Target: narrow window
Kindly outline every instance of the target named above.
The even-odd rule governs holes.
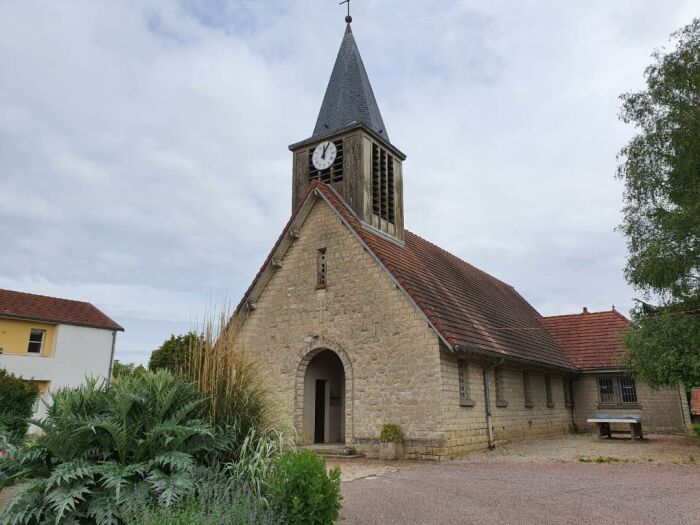
[[[45,336],[45,331],[37,329],[31,329],[28,345],[28,353],[41,354],[43,347],[44,340]]]
[[[565,401],[565,406],[569,408],[573,407],[572,383],[571,379],[567,378],[563,378],[563,385]]]
[[[322,289],[326,288],[327,284],[327,257],[326,248],[322,248],[317,251],[317,289]]]
[[[372,208],[373,214],[391,224],[395,224],[395,188],[394,159],[387,151],[373,143],[372,150]]]
[[[636,404],[638,402],[635,383],[634,379],[630,377],[625,377],[623,376],[619,378],[622,399],[622,403],[632,404]]]
[[[598,378],[598,382],[599,402],[602,404],[613,404],[617,403],[614,386],[614,382],[612,377],[602,377]]]
[[[473,406],[474,404],[470,396],[469,373],[469,368],[466,360],[460,359],[458,363],[459,398],[461,406]]]
[[[552,392],[551,378],[549,375],[545,375],[545,387],[546,399],[547,407],[554,407],[554,404]]]
[[[504,372],[501,366],[494,368],[495,391],[496,397],[496,407],[507,407],[508,404],[505,398]]]
[[[528,371],[523,371],[523,378],[524,392],[525,406],[530,407],[534,406],[532,398],[532,385],[531,376]]]

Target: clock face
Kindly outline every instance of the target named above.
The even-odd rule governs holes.
[[[337,150],[335,145],[332,142],[328,141],[318,145],[313,154],[312,159],[314,167],[318,170],[324,170],[330,168],[337,156]]]

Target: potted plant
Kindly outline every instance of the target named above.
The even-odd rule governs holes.
[[[403,457],[403,437],[401,433],[399,425],[395,424],[384,424],[380,434],[380,440],[379,455],[380,459],[389,460],[395,460]]]

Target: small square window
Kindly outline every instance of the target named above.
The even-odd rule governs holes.
[[[27,349],[28,353],[40,354],[42,353],[46,330],[32,329],[30,335]]]

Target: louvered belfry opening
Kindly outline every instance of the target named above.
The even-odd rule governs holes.
[[[372,148],[372,208],[374,215],[383,219],[395,225],[395,194],[394,189],[395,185],[394,176],[394,159],[386,150],[373,143]]]
[[[309,149],[308,154],[309,173],[308,178],[309,183],[316,180],[326,183],[334,183],[343,181],[344,169],[344,141],[341,139],[333,142],[337,150],[337,156],[331,167],[325,170],[319,170],[314,167],[312,158],[314,150],[313,148]]]

